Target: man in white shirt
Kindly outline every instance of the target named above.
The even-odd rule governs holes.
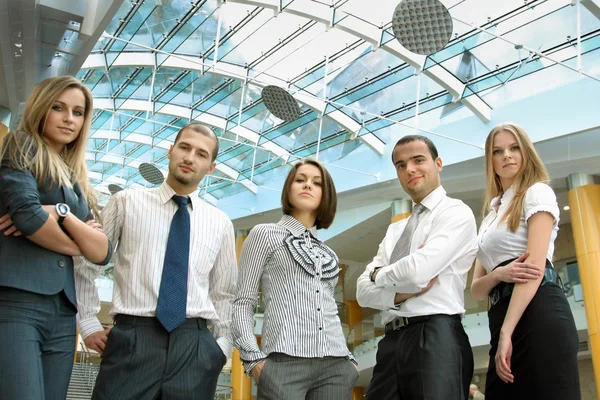
[[[103,229],[117,249],[114,254],[114,285],[112,310],[115,326],[105,332],[96,316],[100,309],[100,302],[94,281],[103,269],[80,258],[75,267],[75,277],[78,302],[78,329],[88,347],[99,352],[103,357],[93,396],[94,399],[213,399],[219,374],[232,350],[231,327],[232,309],[237,273],[233,227],[226,214],[200,200],[198,186],[203,177],[213,171],[218,150],[218,140],[212,129],[200,124],[190,124],[181,129],[169,151],[169,175],[158,189],[126,190],[114,194],[102,213]]]
[[[390,225],[376,256],[359,278],[357,285],[357,301],[362,306],[382,310],[382,319],[386,334],[379,344],[373,376],[367,394],[367,399],[376,400],[425,398],[430,400],[467,399],[473,371],[473,358],[471,346],[461,323],[461,317],[464,312],[464,292],[468,272],[476,254],[476,228],[475,219],[470,208],[459,200],[449,198],[441,185],[439,174],[442,170],[442,162],[433,143],[426,136],[410,135],[399,140],[391,156],[402,187],[415,203],[411,217]]]

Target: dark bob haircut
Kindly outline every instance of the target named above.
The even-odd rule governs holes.
[[[283,213],[290,216],[294,207],[290,202],[289,195],[290,189],[293,183],[299,168],[304,165],[312,165],[318,168],[321,173],[321,183],[322,193],[321,202],[316,212],[316,219],[315,224],[317,229],[327,229],[333,222],[337,208],[337,195],[334,183],[332,177],[322,164],[314,160],[307,159],[296,163],[290,170],[284,184],[281,200]]]

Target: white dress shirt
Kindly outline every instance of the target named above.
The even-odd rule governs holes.
[[[125,190],[114,194],[102,213],[104,232],[116,248],[113,258],[114,266],[114,285],[111,315],[124,314],[145,317],[155,317],[170,226],[173,217],[178,208],[172,197],[176,194],[166,182],[156,189]],[[238,273],[236,262],[234,233],[232,223],[224,213],[201,200],[197,191],[189,195],[191,202],[188,206],[191,228],[186,317],[191,318],[205,318],[210,330],[226,356],[230,356],[233,347],[231,333],[232,305]],[[83,338],[103,329],[96,315],[100,310],[100,301],[94,281],[104,269],[78,256],[75,266],[75,277],[78,305],[77,323],[79,331]]]
[[[447,196],[445,190],[440,186],[429,194],[421,203],[425,208],[413,235],[409,255],[390,265],[389,260],[397,241],[403,232],[408,220],[404,219],[390,225],[375,257],[357,281],[357,300],[361,306],[383,310],[382,323],[390,322],[397,316],[409,317],[436,314],[464,314],[464,291],[467,281],[467,276],[475,256],[476,248],[476,225],[474,216],[470,208],[461,201]],[[415,293],[426,286],[437,275],[438,279],[429,290],[409,299],[397,307],[394,303],[395,293]],[[370,275],[375,267],[382,267],[377,274],[375,283],[370,280]]]
[[[510,231],[505,221],[499,224],[502,217],[506,212],[514,197],[514,190],[512,186],[502,195],[493,199],[490,204],[490,212],[482,222],[478,237],[478,247],[477,258],[488,273],[501,263],[508,260],[520,257],[526,252],[528,243],[528,231],[527,222],[532,215],[538,212],[548,212],[554,217],[554,223],[547,254],[547,259],[552,260],[554,249],[554,242],[558,234],[559,210],[555,193],[549,186],[543,183],[536,183],[527,190],[523,203],[523,210],[518,228],[514,233]]]

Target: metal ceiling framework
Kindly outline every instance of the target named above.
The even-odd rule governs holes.
[[[453,58],[483,48],[494,40],[512,43],[506,37],[543,19],[569,12],[570,0],[543,0],[531,1],[478,24],[455,19],[468,27],[442,50],[428,57],[414,54],[403,48],[393,36],[390,14],[387,23],[378,24],[348,12],[344,7],[353,0],[336,1],[329,5],[313,0],[204,0],[192,2],[185,8],[179,0],[155,2],[124,1],[117,17],[83,64],[79,77],[93,90],[96,110],[87,158],[93,183],[102,193],[109,194],[107,183],[128,186],[147,186],[136,171],[141,163],[151,163],[166,171],[166,154],[175,132],[190,121],[198,121],[214,127],[222,142],[216,173],[202,182],[204,197],[213,202],[242,190],[257,192],[259,186],[268,189],[260,175],[284,166],[293,160],[334,150],[334,161],[364,144],[381,156],[386,143],[378,133],[394,124],[406,125],[403,121],[453,102],[460,102],[484,123],[490,121],[492,109],[481,97],[487,91],[546,68],[544,57],[563,65],[573,59],[573,40],[568,37],[542,49],[528,49],[521,55],[519,44],[514,47],[519,56],[464,81],[447,67]],[[291,78],[272,74],[272,69],[288,56],[309,47],[323,35],[334,30],[342,32],[346,41],[324,55],[324,59],[306,64],[303,72]],[[435,93],[418,93],[415,100],[392,105],[378,113],[361,105],[383,91],[409,84],[422,73]],[[274,85],[287,89],[301,106],[301,116],[296,121],[284,122],[269,114],[259,96],[261,88]],[[238,50],[258,32],[276,24],[280,15],[291,15],[298,28],[288,28],[284,35],[251,58],[238,61],[245,54]],[[363,81],[333,90],[333,83],[355,65],[367,59],[379,49],[395,62],[385,68],[380,67]],[[578,21],[576,58],[600,48],[600,23],[582,31]],[[184,47],[203,26],[209,33],[216,24],[213,41],[192,55]],[[247,7],[246,12],[228,29],[224,27],[227,7]],[[178,5],[179,16],[148,27],[151,16],[174,13],[163,8]],[[595,15],[598,0],[582,0],[582,4]],[[160,24],[165,25],[161,36],[151,30]],[[480,146],[454,138],[447,138],[467,145]],[[300,135],[307,136],[304,142],[295,139]],[[152,45],[142,43],[151,37]]]

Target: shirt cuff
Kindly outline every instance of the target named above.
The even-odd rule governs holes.
[[[25,221],[22,222],[18,217],[14,219],[13,223],[18,230],[25,236],[30,236],[36,233],[46,223],[50,216],[44,209],[40,206],[38,210],[34,211],[30,217]]]
[[[96,332],[104,331],[104,329],[99,321],[96,317],[92,317],[85,319],[78,322],[78,327],[79,333],[84,340],[90,335]]]
[[[265,358],[250,362],[243,362],[244,369],[247,376],[252,377],[252,371],[255,366],[262,362],[266,360],[266,358]]]
[[[223,353],[228,359],[231,358],[232,353],[233,349],[233,346],[231,342],[232,341],[225,337],[218,337],[220,338],[216,338],[216,341]]]
[[[375,283],[376,287],[382,288],[386,289],[395,293],[416,293],[423,289],[407,280],[403,280],[400,282],[394,281],[387,276],[391,271],[391,268],[385,268],[380,270],[377,274],[375,279]]]
[[[107,253],[107,255],[104,260],[100,263],[97,265],[105,266],[109,263],[112,257],[113,253],[113,248],[112,244],[110,240],[108,240]]]

